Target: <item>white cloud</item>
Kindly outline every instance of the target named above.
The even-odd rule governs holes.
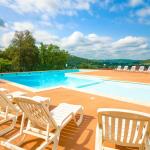
[[[128,36],[115,41],[113,41],[111,37],[105,37],[97,35],[93,33],[92,34],[84,35],[83,33],[76,31],[69,36],[62,39],[60,43],[60,46],[70,51],[71,54],[77,55],[83,57],[91,58],[102,59],[122,58],[139,59],[143,57],[148,57],[149,59],[150,55],[150,54],[148,55],[144,54],[147,52],[147,54],[150,50],[150,46],[148,43],[147,39],[143,37],[138,37]]]
[[[95,43],[104,43],[112,40],[110,37],[106,36],[99,36],[94,33],[90,34],[88,34],[87,39],[92,42]]]
[[[49,20],[49,16],[47,14],[43,14],[41,17],[43,21],[48,21]]]
[[[3,5],[10,8],[19,13],[28,13],[30,12],[35,13],[39,13],[48,14],[48,15],[53,17],[61,14],[62,15],[67,15],[71,16],[77,14],[77,11],[80,10],[86,10],[86,11],[90,9],[90,5],[96,1],[94,0],[76,0],[74,1],[70,0],[64,1],[66,0],[61,1],[63,0],[23,0],[25,1],[17,0],[1,0],[0,3],[0,5]]]
[[[33,31],[34,29],[34,25],[32,23],[28,22],[14,22],[13,26],[12,27],[13,30],[17,31],[21,31],[26,30]]]
[[[119,58],[140,59],[146,59],[150,58],[150,46],[149,42],[146,38],[142,37],[131,36],[127,36],[117,40],[113,40],[111,37],[96,35],[98,34],[93,33],[86,35],[81,32],[77,31],[73,32],[71,35],[61,38],[55,35],[53,35],[45,31],[41,30],[37,30],[33,32],[33,35],[37,41],[37,45],[41,42],[43,42],[47,44],[51,44],[50,43],[59,45],[62,49],[64,49],[68,50],[70,54],[76,55],[80,57],[84,57],[94,59],[112,59]],[[8,33],[8,32],[3,34],[2,38],[0,40],[3,46],[7,47],[11,40],[14,33],[12,32]]]
[[[150,16],[150,7],[146,7],[141,9],[139,10],[138,10],[136,14],[141,17],[145,17]]]
[[[43,20],[39,22],[38,26],[40,26],[41,28],[41,26],[45,27],[49,27],[48,28],[53,30],[54,29],[62,30],[64,27],[65,26],[68,24],[66,24],[64,25],[64,24],[56,22],[52,20],[49,21]]]
[[[69,36],[64,38],[63,38],[61,42],[62,46],[68,48],[69,47],[73,47],[77,45],[78,43],[78,45],[82,44],[84,39],[84,35],[80,32],[77,31],[73,33]]]
[[[137,22],[141,24],[148,25],[150,25],[150,6],[147,6],[146,4],[146,6],[138,10],[133,14],[132,13],[132,17],[134,17]]]
[[[8,47],[14,35],[14,32],[9,32],[5,33],[1,36],[0,41],[2,47]]]
[[[139,23],[147,25],[150,25],[150,19],[148,19],[144,17],[139,17],[138,20]]]
[[[58,42],[59,38],[57,36],[53,35],[52,35],[49,33],[45,31],[39,30],[38,30],[34,32],[33,35],[35,38],[37,42],[37,43],[44,42],[46,44],[52,43],[57,44],[58,44]]]
[[[143,3],[143,0],[129,0],[129,6],[133,7],[138,6]]]
[[[137,47],[145,45],[146,41],[146,39],[142,37],[138,37],[128,36],[127,37],[120,39],[112,44],[114,46],[112,47],[117,49],[129,47],[131,48],[131,47],[135,48],[139,48]]]

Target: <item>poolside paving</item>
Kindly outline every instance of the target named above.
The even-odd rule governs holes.
[[[97,70],[99,71],[87,72],[80,72],[76,74],[78,74],[93,75],[91,76],[95,75],[93,76],[109,77],[109,79],[116,80],[121,80],[134,82],[149,83],[150,83],[150,73],[142,72],[133,72],[125,71],[109,70]]]
[[[0,87],[4,87],[9,89],[11,91],[22,90],[26,92],[30,96],[38,95],[43,96],[50,97],[52,101],[51,100],[51,105],[50,109],[52,109],[58,105],[60,103],[65,102],[73,104],[78,104],[83,105],[84,109],[84,118],[83,122],[80,127],[76,127],[76,126],[72,120],[63,130],[62,130],[58,149],[61,150],[94,150],[95,140],[95,132],[97,120],[97,111],[96,113],[97,108],[110,107],[117,108],[121,108],[133,110],[138,110],[138,111],[150,113],[150,108],[148,107],[130,103],[123,102],[100,96],[92,95],[93,94],[88,94],[77,91],[72,90],[70,89],[60,88],[38,92],[34,93],[8,84],[4,82],[0,82]],[[102,70],[104,71],[100,71],[83,73],[82,74],[92,75],[103,76],[107,76],[111,78],[111,79],[120,80],[132,81],[135,82],[150,83],[150,74],[142,73],[129,73],[125,72],[125,73],[121,72],[106,70]],[[25,141],[22,146],[23,148],[30,149],[34,150],[42,141],[41,140],[34,137],[30,136],[26,137]],[[15,129],[1,137],[0,136],[0,140],[4,140],[9,138],[14,135],[19,131],[21,117],[19,117],[17,124]],[[111,147],[122,150],[129,150],[126,148],[120,147],[116,147],[114,144],[106,143],[105,144],[109,147]],[[45,149],[50,150],[52,145],[52,144],[51,144]],[[0,150],[6,150],[1,145]],[[5,124],[2,128],[1,126],[0,129],[5,127],[9,124]],[[130,74],[131,76],[128,75]],[[20,140],[16,141],[17,142]]]

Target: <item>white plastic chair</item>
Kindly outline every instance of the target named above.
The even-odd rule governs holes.
[[[150,126],[150,114],[134,111],[127,110],[121,109],[101,108],[97,110],[98,114],[98,122],[96,130],[96,137],[95,150],[103,150],[107,149],[107,148],[103,146],[104,141],[112,142],[117,145],[131,147],[137,147],[141,150],[150,150],[149,142]]]
[[[31,135],[44,139],[44,142],[36,149],[39,150],[43,150],[49,143],[53,142],[53,150],[56,150],[58,145],[60,133],[62,129],[67,124],[73,119],[78,127],[81,123],[83,118],[83,107],[80,105],[73,105],[65,103],[60,104],[55,108],[51,111],[49,111],[45,104],[38,102],[34,101],[32,98],[22,97],[18,97],[14,99],[16,100],[15,101],[23,112],[23,114],[20,131],[21,132],[8,140],[4,142],[2,140],[1,145],[2,145],[10,149],[16,150],[20,150],[23,149],[18,146],[11,143],[13,141],[20,136],[28,134]],[[28,120],[27,126],[24,129],[24,123],[26,117]],[[76,120],[75,115],[79,113],[81,115],[80,116],[78,120]]]

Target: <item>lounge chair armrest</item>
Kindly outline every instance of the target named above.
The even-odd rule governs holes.
[[[72,112],[66,116],[63,120],[61,124],[61,128],[62,127],[64,123],[69,117],[73,117],[74,115]]]
[[[6,94],[6,97],[9,99],[13,99],[13,96],[10,94]]]

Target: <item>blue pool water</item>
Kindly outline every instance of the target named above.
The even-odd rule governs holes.
[[[108,80],[101,78],[94,78],[74,76],[68,75],[64,75],[67,73],[79,72],[80,70],[75,69],[77,70],[66,70],[54,71],[34,72],[20,73],[4,74],[0,74],[0,79],[4,79],[13,82],[17,83],[36,89],[40,89],[53,87],[60,86],[65,86],[73,88],[75,88],[84,92],[86,92],[116,99],[125,99],[137,102],[141,104],[148,105],[150,106],[150,85],[133,83],[128,82],[124,82]]]
[[[59,86],[64,85],[62,86],[76,87],[81,86],[87,83],[91,83],[94,81],[92,80],[85,79],[85,80],[79,78],[69,77],[65,76],[65,73],[69,73],[78,72],[80,71],[76,69],[77,70],[65,70],[53,71],[35,72],[30,72],[18,73],[4,74],[0,74],[0,79],[4,79],[9,81],[17,83],[37,89],[49,88],[50,87]]]
[[[124,82],[115,81],[107,80],[101,80],[98,84],[98,82],[92,85],[88,86],[80,87],[82,91],[86,92],[90,92],[90,93],[98,95],[102,95],[108,97],[116,99],[125,99],[130,101],[132,102],[136,101],[135,102],[145,105],[149,105],[150,107],[150,85],[134,83]]]

